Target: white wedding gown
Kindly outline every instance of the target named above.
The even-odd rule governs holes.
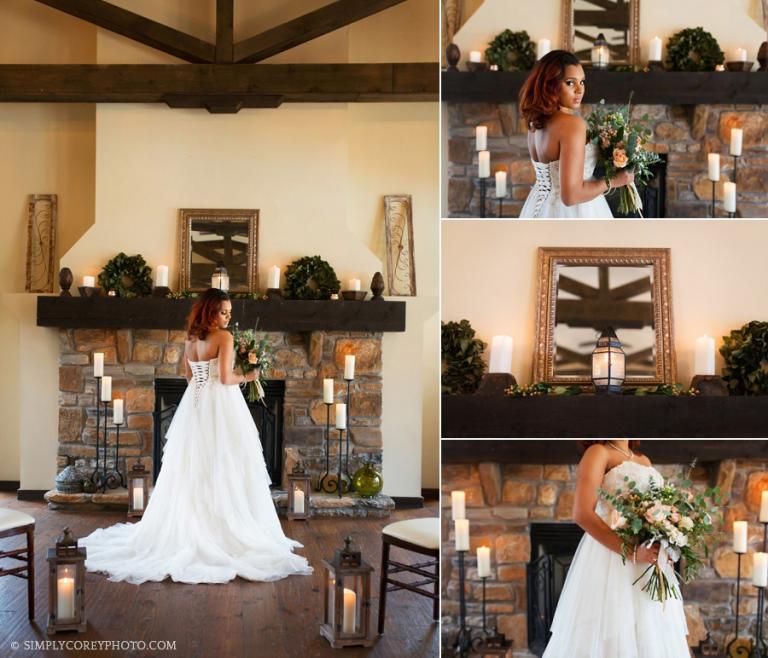
[[[649,565],[633,564],[630,559],[624,564],[620,555],[610,550],[585,533],[573,558],[551,627],[552,636],[542,658],[690,658],[686,637],[688,633],[682,600],[672,598],[663,603],[653,600],[642,588],[645,580],[632,584]],[[625,475],[642,491],[647,490],[651,479],[662,485],[663,477],[652,467],[627,461],[611,469],[604,477],[602,488],[610,492],[623,488]],[[595,512],[610,525],[613,508],[601,499]],[[662,567],[671,584],[678,583],[671,566],[664,560]]]
[[[545,164],[532,160],[536,175],[536,181],[521,211],[520,218],[578,218],[593,219],[614,217],[603,195],[600,195],[591,201],[567,207],[562,200],[560,186],[560,165],[559,160]],[[597,162],[598,154],[597,147],[591,143],[585,145],[584,174],[584,180],[591,180]]]
[[[180,402],[168,431],[162,468],[143,517],[136,524],[120,523],[93,532],[78,543],[87,548],[86,569],[108,574],[110,580],[137,584],[147,581],[161,581],[167,577],[183,583],[224,583],[238,576],[253,581],[272,581],[294,574],[309,574],[313,572],[305,558],[291,552],[302,545],[284,536],[269,490],[270,482],[257,429],[238,386],[222,384],[219,378],[218,358],[209,361],[189,362],[194,375]]]

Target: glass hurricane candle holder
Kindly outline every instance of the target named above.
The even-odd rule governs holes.
[[[620,342],[613,329],[609,327],[604,329],[596,344],[592,357],[592,380],[597,393],[620,393],[625,377],[625,371],[626,357]]]
[[[147,471],[144,464],[139,459],[134,465],[128,475],[128,517],[142,517],[147,506],[149,495],[149,479],[150,475]]]
[[[308,520],[310,513],[310,500],[311,478],[302,465],[296,464],[291,473],[287,475],[288,485],[287,518],[290,520]]]
[[[55,547],[48,550],[47,561],[49,565],[49,611],[47,629],[47,635],[68,631],[85,632],[87,627],[84,592],[86,549],[78,546],[77,540],[66,526],[56,541]]]

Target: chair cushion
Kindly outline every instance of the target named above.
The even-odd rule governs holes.
[[[0,531],[7,530],[35,523],[34,517],[19,511],[5,508],[0,508]]]
[[[383,534],[429,549],[438,549],[440,542],[440,523],[438,517],[428,517],[400,521],[388,525],[382,530]]]

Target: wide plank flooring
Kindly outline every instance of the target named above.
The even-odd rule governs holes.
[[[340,656],[344,658],[370,657],[438,657],[439,627],[431,618],[432,600],[403,590],[388,595],[386,631],[372,648],[333,650],[318,633],[322,616],[323,569],[320,560],[331,556],[346,535],[352,534],[375,572],[372,582],[372,630],[374,635],[378,609],[378,582],[381,546],[380,531],[388,522],[438,514],[437,502],[430,502],[422,509],[397,511],[390,519],[312,519],[309,523],[281,521],[286,534],[305,545],[301,552],[315,568],[313,576],[295,576],[272,583],[258,583],[237,579],[226,584],[190,585],[168,581],[138,585],[110,582],[102,574],[86,573],[86,604],[88,631],[82,634],[60,634],[52,637],[57,640],[82,640],[175,641],[175,650],[62,651],[25,649],[25,641],[48,640],[45,630],[48,606],[47,551],[66,524],[79,538],[98,528],[125,521],[124,513],[73,513],[49,510],[44,503],[17,501],[14,494],[0,492],[0,506],[17,509],[35,517],[36,612],[34,626],[27,621],[26,581],[10,576],[0,578],[0,657],[30,658],[34,656],[163,656],[167,658],[282,658]],[[0,539],[0,545],[6,548],[24,543],[21,538]],[[424,557],[397,552],[404,561],[417,562]],[[12,642],[19,642],[19,649],[12,649]]]

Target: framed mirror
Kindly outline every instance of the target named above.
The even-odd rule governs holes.
[[[584,64],[591,64],[591,49],[599,34],[603,34],[608,42],[610,51],[610,61],[612,65],[640,65],[640,53],[639,31],[640,23],[640,0],[564,0],[564,22],[563,26],[564,48],[575,53]]]
[[[626,355],[626,375],[624,386],[670,384],[676,383],[676,359],[674,351],[670,272],[670,251],[666,249],[644,248],[540,248],[538,254],[539,282],[533,381],[564,385],[577,384],[591,387],[591,356],[600,333],[607,327],[614,328]]]
[[[217,209],[180,209],[180,291],[204,291],[210,287],[212,274],[217,265],[222,264],[227,268],[230,283],[229,292],[256,292],[258,288],[258,229],[259,211],[254,209],[221,210]]]

